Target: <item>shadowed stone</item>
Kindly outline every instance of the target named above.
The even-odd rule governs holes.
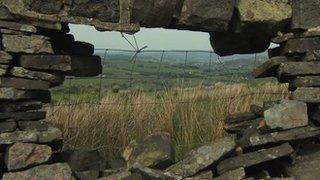
[[[128,163],[130,165],[137,163],[141,164],[142,166],[154,168],[159,169],[164,169],[168,167],[174,163],[174,149],[171,140],[170,134],[166,133],[157,133],[148,136],[142,139],[137,141],[133,141],[127,146],[122,155],[123,157]]]
[[[306,87],[299,87],[301,88],[296,88],[298,89],[294,91],[293,95],[293,99],[296,100],[305,102],[310,103],[320,103],[320,88]]]
[[[213,172],[209,170],[210,171],[206,171],[201,173],[197,175],[192,177],[186,178],[183,180],[212,180],[213,178]]]
[[[10,72],[14,76],[24,78],[39,80],[47,81],[55,85],[59,85],[62,84],[65,78],[61,73],[56,73],[54,74],[43,72],[29,70],[22,67],[13,67]]]
[[[228,30],[234,10],[235,4],[235,0],[209,0],[211,1],[205,0],[185,0],[183,4],[181,13],[177,23],[178,28],[180,26],[184,28],[189,28],[193,30],[197,30],[211,32],[224,31]]]
[[[70,180],[74,179],[70,168],[66,163],[55,163],[57,164],[45,165],[37,166],[33,168],[23,171],[17,172],[13,172],[5,173],[3,176],[3,180],[14,180],[23,179],[42,180],[48,179],[61,180]]]
[[[0,51],[0,64],[9,64],[12,60],[12,56],[6,52],[4,51]]]
[[[227,172],[215,178],[212,179],[216,180],[240,180],[245,178],[246,176],[245,169],[243,167],[233,170]]]
[[[73,45],[70,54],[75,55],[90,55],[94,54],[94,46],[91,44],[84,42],[76,41]]]
[[[246,113],[242,113],[232,114],[227,116],[225,122],[229,124],[238,123],[250,120],[252,120],[256,119],[256,115],[254,113],[248,112],[244,112]]]
[[[245,148],[246,147],[251,147],[265,145],[279,143],[294,141],[296,141],[313,138],[320,135],[320,128],[314,127],[303,127],[301,128],[297,128],[289,130],[279,132],[275,132],[267,134],[256,134],[249,137],[245,140],[247,141],[240,145]]]
[[[157,170],[151,169],[147,167],[143,167],[143,166],[137,163],[136,163],[130,167],[130,171],[133,173],[140,174],[143,178],[144,179],[161,180],[175,180],[175,178],[167,175],[159,170]]]
[[[12,132],[16,130],[17,128],[17,123],[15,122],[1,122],[0,125],[0,133]]]
[[[320,76],[307,76],[303,77],[297,77],[292,80],[289,84],[289,88],[290,90],[294,90],[299,87],[320,87]]]
[[[46,81],[38,80],[33,80],[20,78],[8,77],[1,77],[0,80],[0,87],[14,88],[24,90],[48,90],[50,86],[50,83]]]
[[[2,76],[6,75],[9,67],[10,66],[6,65],[0,64],[0,76]]]
[[[121,171],[123,172],[116,173],[106,177],[102,177],[97,180],[142,180],[143,177],[142,176],[138,174],[134,174],[129,171]]]
[[[218,174],[222,174],[231,170],[233,170],[243,167],[241,168],[246,168],[265,162],[269,161],[274,160],[281,157],[288,156],[294,152],[294,150],[288,143],[282,145],[268,149],[263,149],[256,152],[255,152],[244,154],[237,156],[224,160],[218,164],[217,168]]]
[[[58,1],[44,0],[29,0],[25,1],[25,3],[29,10],[35,11],[46,14],[52,14],[59,13],[62,8],[62,1]]]
[[[59,129],[51,127],[46,131],[39,132],[35,131],[17,131],[9,133],[4,133],[0,134],[0,144],[11,144],[19,142],[30,143],[47,143],[59,140],[63,139],[62,138],[62,133]]]
[[[308,51],[302,58],[303,61],[315,61],[320,60],[320,50],[316,50],[314,51]]]
[[[25,68],[29,68],[39,70],[46,70],[53,71],[51,70],[63,71],[63,72],[72,70],[71,69],[71,60],[70,56],[60,55],[22,55],[19,60],[20,65]]]
[[[251,105],[250,107],[250,111],[256,115],[258,117],[263,117],[264,116],[264,112],[263,107],[256,105]]]
[[[261,122],[264,119],[259,118],[258,119],[246,121],[234,124],[229,124],[225,125],[224,130],[225,128],[225,131],[231,134],[239,134],[239,135],[243,134],[248,127],[253,126],[258,126]]]
[[[99,56],[94,56],[71,56],[71,70],[67,71],[67,74],[72,76],[81,77],[91,77],[96,76],[102,73],[102,68],[101,57]]]
[[[172,166],[167,169],[166,172],[169,175],[180,176],[183,178],[192,176],[203,170],[204,170],[217,163],[222,159],[233,151],[235,147],[235,143],[233,139],[234,138],[228,137],[227,138],[223,138],[216,141],[209,145],[206,145],[193,150],[186,155],[186,157],[179,162]]]
[[[50,91],[39,91],[41,90],[33,91],[29,91],[19,90],[12,88],[0,88],[0,100],[31,100],[45,102],[43,103],[50,102],[51,100],[51,98]]]
[[[307,0],[309,1],[303,0],[295,0],[293,1],[292,2],[293,13],[292,22],[292,28],[295,29],[309,29],[315,27],[320,26],[320,22],[319,18],[320,14],[319,8],[320,10],[320,2],[317,0]]]
[[[7,162],[5,162],[9,171],[13,171],[21,169],[30,167],[47,162],[51,156],[52,151],[50,147],[46,145],[42,145],[23,143],[15,143],[7,149],[5,160]]]
[[[318,121],[316,122],[320,123],[320,106],[318,105],[310,107],[309,108],[309,117],[313,120]]]
[[[0,19],[0,28],[5,28],[18,31],[28,32],[33,33],[37,32],[37,30],[34,26],[25,24],[22,24],[14,22],[6,21],[1,21]]]
[[[7,102],[0,104],[0,112],[18,112],[22,111],[37,110],[42,108],[42,103],[40,102],[35,101],[19,102],[15,102],[9,101],[11,102]]]
[[[95,180],[99,178],[99,171],[95,170],[88,170],[90,171],[86,171],[74,172],[75,176],[80,180]]]
[[[0,113],[0,120],[4,120],[11,119],[8,121],[19,121],[40,120],[45,118],[46,116],[46,112],[44,111],[38,111],[36,112],[14,112]]]
[[[48,123],[45,121],[21,121],[17,122],[18,124],[18,128],[22,131],[47,131],[49,127]]]
[[[273,40],[270,40],[274,43],[279,44],[281,44],[289,40],[290,39],[291,39],[295,38],[295,34],[293,33],[285,33],[287,34],[278,33],[278,36],[271,39]]]
[[[278,104],[276,104],[272,107],[264,112],[264,118],[268,127],[272,129],[289,129],[306,126],[308,125],[308,115],[307,104],[303,102],[291,100],[283,100]]]
[[[261,65],[253,70],[253,77],[258,78],[262,78],[276,76],[278,68],[281,63],[286,62],[290,59],[289,58],[284,56],[277,56],[275,57],[274,57],[265,62]]]
[[[26,36],[22,35],[10,35],[4,34],[2,38],[2,42],[4,50],[8,52],[21,53],[35,54],[40,53],[48,54],[52,54],[54,53],[50,42],[48,38],[43,36],[37,35]]]

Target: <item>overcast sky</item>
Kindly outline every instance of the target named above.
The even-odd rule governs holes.
[[[142,28],[140,32],[136,33],[136,38],[138,42],[140,48],[147,45],[149,50],[212,50],[209,40],[209,33],[194,32],[188,31],[168,30],[157,28],[159,29],[148,29]],[[79,25],[70,25],[71,33],[75,36],[76,40],[88,42],[94,44],[96,49],[97,48],[122,49],[132,49],[130,45],[121,36],[120,32],[99,32],[94,28],[89,26]],[[134,42],[131,36],[125,35],[131,40],[129,41]]]

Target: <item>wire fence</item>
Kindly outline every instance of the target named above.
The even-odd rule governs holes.
[[[266,53],[220,57],[212,51],[194,50],[183,51],[181,50],[146,50],[144,46],[143,48],[134,50],[108,49],[96,49],[95,54],[101,56],[103,69],[102,74],[96,77],[81,78],[77,77],[67,77],[63,86],[56,88],[52,91],[53,97],[52,106],[67,106],[90,103],[93,104],[100,104],[103,97],[108,93],[117,93],[120,91],[139,91],[156,92],[178,88],[191,88],[201,86],[206,86],[210,87],[220,83],[228,83],[226,84],[245,82],[254,82],[251,74],[252,70],[267,59]],[[244,96],[251,96],[254,94],[250,93]],[[176,102],[180,104],[186,102]],[[270,92],[271,95],[276,92]]]

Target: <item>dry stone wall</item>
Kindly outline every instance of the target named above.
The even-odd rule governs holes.
[[[315,0],[161,0],[37,0],[0,0],[0,168],[3,179],[98,179],[193,179],[243,179],[247,178],[260,179],[286,177],[290,179],[316,179],[319,175],[319,140],[320,130],[318,126],[320,122],[320,17],[320,2]],[[94,46],[84,42],[77,42],[69,32],[68,23],[73,23],[91,25],[100,30],[112,30],[130,33],[137,32],[140,27],[161,27],[209,32],[213,48],[220,55],[261,52],[266,50],[272,41],[280,46],[269,50],[270,60],[254,71],[256,78],[274,76],[281,82],[287,82],[292,93],[290,99],[277,102],[264,103],[264,107],[252,106],[251,112],[229,116],[226,120],[226,131],[231,134],[235,134],[235,139],[228,137],[193,150],[179,162],[175,162],[169,134],[156,134],[129,145],[123,155],[128,166],[118,169],[106,169],[106,163],[98,152],[82,150],[67,152],[59,152],[62,145],[62,132],[46,121],[46,112],[42,110],[43,104],[51,102],[50,88],[63,84],[65,76],[76,76],[83,77],[99,75],[102,70],[100,57],[94,55]]]

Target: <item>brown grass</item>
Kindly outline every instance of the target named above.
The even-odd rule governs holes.
[[[150,93],[137,91],[125,92],[116,94],[112,93],[107,93],[101,101],[102,105],[86,104],[71,106],[61,106],[48,108],[50,121],[62,128],[65,140],[65,148],[82,148],[99,149],[105,152],[108,158],[112,158],[119,154],[130,141],[159,131],[165,131],[171,133],[176,149],[176,153],[178,158],[190,149],[225,135],[223,128],[224,124],[223,121],[227,114],[231,113],[248,111],[251,104],[262,104],[263,101],[275,100],[283,98],[287,95],[286,86],[274,84],[267,84],[252,86],[244,84],[237,84],[233,85],[219,85],[208,88],[201,87],[189,89],[179,89],[168,91],[154,93]]]

